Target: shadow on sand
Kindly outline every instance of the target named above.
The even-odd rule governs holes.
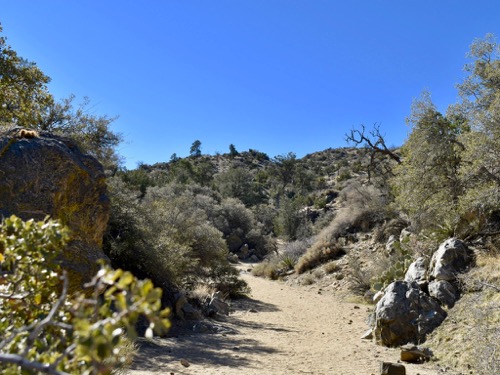
[[[272,330],[277,334],[290,331],[285,328],[271,324],[251,322],[245,319],[245,315],[262,312],[275,312],[280,311],[275,305],[248,298],[242,298],[232,302],[233,315],[215,320],[207,320],[200,323],[216,329],[205,333],[195,333],[191,327],[200,322],[193,321],[174,324],[168,338],[138,339],[139,350],[131,369],[168,373],[178,366],[179,361],[184,358],[193,364],[238,368],[242,367],[258,369],[262,364],[246,359],[246,354],[271,354],[280,352],[275,348],[266,346],[251,337],[254,335],[241,335],[239,329],[244,328],[255,330]]]

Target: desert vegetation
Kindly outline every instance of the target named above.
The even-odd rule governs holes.
[[[135,324],[142,313],[152,321],[146,333],[167,328],[165,308],[174,306],[180,293],[195,299],[217,292],[235,298],[250,294],[233,264],[239,260],[257,263],[252,273],[272,279],[294,279],[306,286],[327,277],[349,280],[348,289],[368,301],[376,292],[404,276],[410,263],[419,257],[429,258],[440,242],[452,236],[464,240],[474,250],[476,267],[460,277],[461,300],[441,329],[429,339],[438,346],[437,357],[462,369],[471,365],[480,373],[498,373],[499,340],[500,170],[497,157],[500,152],[500,50],[491,34],[472,44],[466,78],[458,87],[461,101],[449,107],[445,114],[440,113],[427,92],[415,101],[407,120],[410,131],[407,141],[399,148],[387,148],[379,127],[354,129],[347,137],[351,147],[324,150],[298,158],[293,152],[272,157],[253,149],[238,151],[233,143],[226,154],[203,155],[201,140],[194,140],[187,157],[172,156],[169,160],[150,165],[142,164],[132,171],[122,166],[116,148],[122,137],[111,130],[112,117],[88,114],[88,100],[75,107],[74,96],[57,103],[47,89],[49,78],[34,65],[22,58],[0,37],[0,103],[0,127],[9,128],[17,126],[38,131],[48,131],[74,139],[83,150],[98,159],[105,168],[112,210],[102,246],[116,272],[105,265],[89,286],[98,290],[89,301],[85,294],[70,296],[65,288],[65,274],[50,260],[57,255],[68,235],[58,222],[23,222],[16,218],[4,218],[0,234],[0,302],[4,337],[0,345],[0,365],[5,373],[18,373],[19,368],[50,373],[75,372],[99,373],[123,365],[128,359],[118,349],[127,346],[123,330],[135,338]],[[459,357],[448,344],[451,338],[465,341],[471,326],[484,345],[463,346]],[[106,285],[105,300],[98,298]],[[41,331],[51,333],[41,340]]]

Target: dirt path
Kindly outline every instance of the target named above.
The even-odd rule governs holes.
[[[379,361],[397,362],[399,351],[374,345],[371,341],[359,339],[367,329],[365,321],[369,306],[343,302],[333,294],[303,287],[293,287],[280,283],[254,277],[244,271],[242,276],[252,288],[251,300],[232,302],[233,311],[228,318],[220,322],[210,322],[213,333],[200,333],[186,332],[175,338],[147,340],[142,343],[139,355],[131,375],[165,374],[204,374],[208,375],[239,374],[322,374],[348,375],[379,374]],[[435,375],[439,372],[430,365],[405,365],[407,375]],[[184,368],[180,359],[186,359],[190,365]]]

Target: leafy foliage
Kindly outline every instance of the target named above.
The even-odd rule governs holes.
[[[89,98],[85,98],[82,104],[74,108],[74,95],[57,103],[46,87],[51,80],[34,63],[22,58],[8,45],[5,37],[0,35],[0,127],[9,127],[14,125],[32,129],[51,132],[72,138],[77,142],[84,152],[91,154],[100,160],[107,169],[114,170],[118,166],[120,160],[114,149],[121,141],[121,136],[111,130],[110,125],[116,119],[105,116],[97,116],[91,113],[88,108],[90,104]],[[0,25],[0,34],[2,29]]]
[[[35,64],[22,58],[7,44],[7,39],[0,35],[0,126],[8,126],[13,124],[29,128],[43,121],[43,117],[47,110],[55,102],[52,96],[48,91],[47,85],[51,79],[43,73]],[[0,34],[3,28],[0,25]]]
[[[419,229],[436,227],[436,223],[442,222],[446,217],[456,216],[458,198],[462,192],[462,184],[459,178],[458,171],[461,164],[461,154],[463,147],[457,138],[468,129],[460,123],[454,123],[439,113],[431,102],[429,94],[424,93],[423,97],[414,103],[412,114],[408,120],[413,129],[403,148],[403,160],[395,169],[396,175],[392,180],[392,185],[396,195],[396,201],[403,212],[407,214],[415,227]]]
[[[50,132],[71,138],[76,141],[80,148],[85,152],[97,158],[108,169],[115,170],[120,163],[120,157],[116,154],[115,149],[122,140],[122,136],[116,133],[111,130],[111,125],[116,119],[116,117],[101,116],[91,113],[91,103],[89,98],[85,97],[82,103],[75,107],[74,102],[76,96],[72,95],[58,103],[53,103],[48,106],[41,120],[28,126],[35,129]]]
[[[0,368],[3,374],[14,374],[29,372],[39,372],[51,374],[76,373],[85,374],[108,374],[113,368],[121,366],[126,359],[120,354],[120,348],[126,341],[126,337],[136,338],[135,324],[140,316],[144,316],[151,322],[146,334],[162,333],[169,327],[168,310],[160,310],[161,291],[148,280],[139,281],[131,273],[112,269],[104,265],[87,287],[87,293],[68,294],[68,281],[65,271],[61,271],[56,261],[69,237],[67,231],[58,223],[47,219],[42,222],[26,221],[13,216],[4,220],[0,230],[0,328],[3,334],[0,343]]]
[[[500,72],[500,46],[496,41],[493,35],[489,34],[484,38],[475,40],[470,49],[469,55],[474,61],[465,66],[470,75],[458,86],[462,101],[460,105],[451,107],[450,112],[467,122],[472,130],[462,138],[466,149],[463,155],[463,162],[460,169],[460,176],[464,183],[466,190],[460,201],[460,212],[464,215],[472,212],[478,222],[486,223],[492,214],[500,209],[500,167],[498,162],[500,154],[500,86],[499,82]]]
[[[403,148],[403,158],[391,183],[398,208],[409,217],[415,229],[434,232],[446,230],[451,235],[469,237],[482,233],[496,233],[500,228],[499,223],[492,219],[500,209],[500,168],[498,162],[500,150],[500,86],[498,78],[500,74],[500,48],[492,35],[488,35],[483,39],[478,39],[472,44],[469,55],[474,61],[466,66],[468,76],[458,87],[462,101],[449,107],[446,116],[439,113],[431,101],[429,93],[424,93],[421,99],[414,103],[409,122],[413,129]]]

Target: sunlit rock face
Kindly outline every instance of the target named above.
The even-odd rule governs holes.
[[[101,249],[103,236],[109,217],[110,206],[106,187],[105,176],[102,165],[93,157],[83,154],[72,140],[43,132],[35,132],[18,128],[13,128],[0,133],[0,214],[5,217],[15,214],[25,220],[31,219],[42,220],[47,216],[58,219],[71,229],[72,240],[63,253],[62,265],[70,271],[72,285],[80,285],[91,278],[98,269],[97,259],[107,259]]]

